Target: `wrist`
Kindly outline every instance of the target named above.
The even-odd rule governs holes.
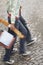
[[[9,24],[8,27],[11,27],[11,24]]]

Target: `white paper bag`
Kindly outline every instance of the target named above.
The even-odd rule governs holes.
[[[7,46],[9,46],[9,43],[10,45],[12,38],[13,40],[13,35],[12,35],[6,31],[4,29],[4,33],[3,31],[0,37],[0,42]]]

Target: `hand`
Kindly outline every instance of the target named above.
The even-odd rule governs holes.
[[[9,27],[12,31],[13,30],[15,29],[14,24],[9,24],[8,28]]]

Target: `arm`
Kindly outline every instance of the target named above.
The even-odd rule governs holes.
[[[8,12],[11,13],[11,21],[12,25],[8,27],[12,28],[10,29],[14,28],[15,20],[16,19],[19,17],[19,12],[20,4],[20,0],[9,0],[9,5],[7,9]]]
[[[19,11],[19,16],[21,16],[21,12],[22,6],[20,6]]]
[[[19,17],[19,12],[20,4],[20,0],[9,0],[9,5],[7,9],[11,14],[11,23],[15,23],[15,17]]]
[[[25,37],[18,29],[14,28],[12,29],[20,38],[24,38]],[[8,26],[9,25],[8,21],[4,20],[5,19],[0,19],[0,23],[5,24],[3,25]]]

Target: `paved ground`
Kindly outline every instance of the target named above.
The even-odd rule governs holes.
[[[30,23],[26,25],[28,26],[32,35],[32,38],[35,38],[36,42],[33,45],[30,46],[27,46],[27,50],[31,51],[31,55],[26,57],[23,57],[19,55],[18,52],[16,53],[10,58],[15,60],[15,63],[13,65],[43,65],[43,0],[33,0],[31,1],[31,0],[28,0],[26,1],[26,0],[24,0],[22,2],[23,3],[22,5],[25,5],[23,6],[23,11],[22,11],[22,14],[26,20],[27,21]],[[0,17],[3,18],[7,20],[6,16],[7,14],[5,12],[7,11],[5,11],[6,10],[6,8],[3,10],[3,6],[5,7],[6,1],[5,4],[3,4],[3,6],[2,6],[2,1],[0,0],[1,3],[0,3],[0,6],[2,7],[0,8]],[[0,65],[6,65],[2,62],[3,55],[5,51],[4,51],[4,48],[0,47]],[[6,27],[4,28],[3,25],[0,25],[0,28],[6,29]],[[3,0],[3,3],[5,0]],[[19,46],[17,45],[16,47]],[[29,59],[30,57],[31,59]],[[28,4],[26,5],[26,4]],[[4,13],[2,14],[2,13]],[[2,8],[2,9],[1,8]],[[5,14],[4,14],[5,13]]]

